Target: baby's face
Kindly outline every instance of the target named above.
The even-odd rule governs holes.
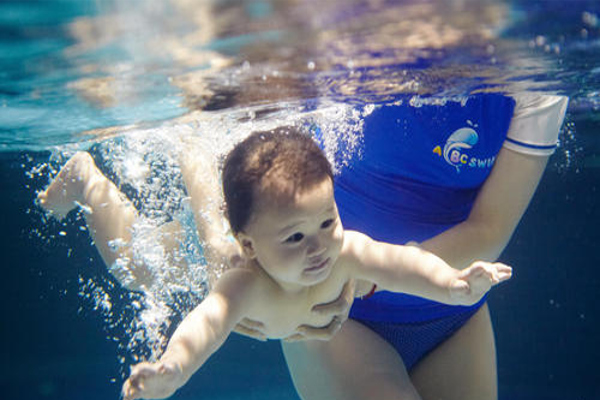
[[[333,185],[329,178],[313,188],[305,191],[290,202],[277,202],[261,198],[243,235],[248,241],[245,245],[242,238],[242,246],[252,245],[250,252],[264,270],[284,288],[294,290],[319,283],[328,277],[341,251],[343,239],[343,230],[334,198]]]

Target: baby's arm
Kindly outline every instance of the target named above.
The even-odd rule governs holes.
[[[129,400],[141,398],[150,399],[157,399],[169,397],[178,389],[184,385],[189,379],[224,342],[237,323],[246,315],[246,311],[252,300],[253,287],[256,281],[255,276],[246,270],[240,269],[233,269],[224,273],[217,283],[215,289],[183,320],[174,333],[164,353],[158,362],[152,363],[145,362],[137,365],[132,368],[130,377],[125,381],[122,391],[124,400]]]
[[[489,291],[492,286],[511,278],[512,274],[512,268],[502,263],[493,263],[482,261],[476,261],[467,268],[463,270],[457,270],[458,276],[452,282],[450,286],[450,298],[453,299],[453,304],[470,305],[478,301]]]
[[[431,253],[412,246],[394,245],[376,241],[358,232],[347,232],[347,240],[349,252],[354,260],[358,277],[375,283],[381,289],[397,292],[402,292],[449,304],[462,305],[468,305],[476,303],[494,285],[510,278],[513,270],[504,264],[479,261],[475,262],[463,270],[458,270],[451,267],[440,258]]]

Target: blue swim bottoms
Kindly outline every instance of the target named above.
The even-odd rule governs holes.
[[[479,307],[476,308],[465,308],[464,311],[440,318],[432,320],[412,323],[398,323],[377,321],[357,320],[375,332],[394,347],[403,360],[408,372],[423,358],[430,352],[460,329],[477,311]]]

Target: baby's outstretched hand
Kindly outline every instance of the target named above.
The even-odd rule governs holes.
[[[130,376],[125,382],[122,389],[123,400],[146,399],[161,399],[169,397],[183,384],[182,379],[182,371],[175,364],[162,362],[153,363],[143,362],[132,367]]]
[[[450,296],[457,304],[466,305],[470,305],[475,303],[481,299],[485,293],[487,293],[492,286],[511,278],[512,274],[512,268],[502,263],[492,263],[481,261],[476,261],[467,268],[459,272],[457,278],[453,280],[450,286]]]

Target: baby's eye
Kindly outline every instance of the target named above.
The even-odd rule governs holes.
[[[304,237],[305,236],[301,233],[295,233],[287,238],[284,242],[287,243],[297,243],[301,241]]]
[[[321,224],[321,228],[323,229],[327,229],[329,227],[334,223],[334,219],[328,219]]]

